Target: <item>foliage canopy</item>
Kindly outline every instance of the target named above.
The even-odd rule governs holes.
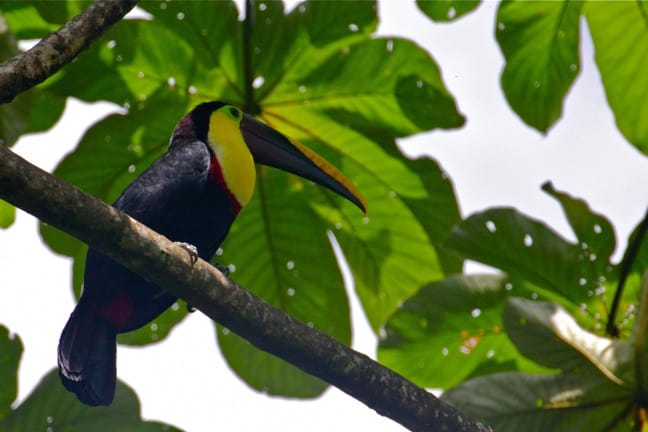
[[[648,266],[648,247],[641,243],[641,225],[629,245],[640,245],[625,267],[610,261],[616,242],[612,224],[582,201],[547,184],[542,188],[559,203],[578,241],[570,242],[540,221],[511,208],[491,208],[462,220],[450,179],[432,158],[406,159],[396,147],[396,139],[426,131],[461,127],[466,120],[442,81],[439,67],[427,52],[409,40],[374,36],[378,23],[376,2],[304,2],[288,13],[281,2],[253,2],[243,21],[233,2],[142,2],[142,18],[123,20],[78,59],[48,81],[0,108],[0,137],[11,146],[21,135],[49,129],[61,116],[67,97],[116,103],[122,110],[91,125],[74,151],[62,160],[54,174],[111,203],[130,181],[165,151],[172,128],[181,116],[199,102],[216,99],[232,102],[321,154],[353,179],[368,201],[370,212],[364,216],[334,195],[297,178],[260,166],[256,195],[239,218],[214,260],[231,267],[233,278],[269,302],[343,342],[351,343],[351,326],[347,295],[331,243],[338,243],[349,266],[357,294],[374,331],[380,336],[378,359],[420,385],[451,390],[443,397],[466,412],[484,419],[499,430],[545,430],[547,424],[567,430],[631,430],[643,407],[637,398],[648,390],[644,381],[646,304],[641,299],[641,275]],[[564,99],[579,72],[580,17],[584,15],[595,44],[597,65],[620,132],[643,154],[648,149],[648,43],[645,2],[544,2],[503,1],[498,8],[495,36],[506,60],[500,83],[511,108],[528,125],[545,134],[560,118]],[[312,398],[322,393],[326,384],[256,349],[224,328],[217,328],[218,344],[230,367],[253,388],[277,395]],[[13,385],[0,387],[0,425],[11,430],[37,427],[30,416],[52,395],[56,395],[56,426],[80,415],[49,373],[26,402],[12,412],[21,342],[1,327],[0,376]],[[34,2],[3,3],[1,12],[9,30],[0,34],[0,57],[18,54],[17,40],[41,38],[84,8],[89,2]],[[43,224],[41,234],[51,250],[74,258],[74,291],[80,292],[86,247],[77,240]],[[186,313],[177,304],[149,326],[119,337],[122,344],[144,345],[163,340]],[[418,1],[419,8],[434,21],[451,21],[473,11],[479,1]],[[132,430],[157,430],[162,426],[141,421],[135,393],[122,384],[123,404],[110,409],[122,410]],[[463,260],[479,261],[502,271],[496,275],[462,275]],[[15,209],[0,200],[0,228],[12,225]],[[609,307],[616,292],[622,292],[617,310],[632,311],[619,321]],[[611,319],[621,337],[605,333]],[[573,416],[595,403],[586,416]]]

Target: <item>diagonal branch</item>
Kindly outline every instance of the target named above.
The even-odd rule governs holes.
[[[413,431],[489,431],[489,428],[460,413],[421,388],[362,354],[309,327],[270,305],[229,280],[207,262],[200,260],[192,266],[190,257],[185,250],[115,209],[32,165],[0,144],[0,197],[30,213],[47,223],[76,237],[125,266],[192,304],[214,320],[243,337],[259,348],[283,359],[305,371],[337,387],[381,414],[394,420]]]
[[[45,80],[66,64],[72,61],[80,53],[131,10],[139,0],[97,0],[96,2],[59,29],[45,37],[31,49],[0,64],[0,103],[7,103],[12,101],[14,97]]]

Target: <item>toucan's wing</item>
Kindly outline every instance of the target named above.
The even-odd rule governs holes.
[[[203,254],[213,254],[213,250],[198,242],[203,236],[189,236],[186,229],[196,225],[189,215],[197,214],[195,202],[201,202],[208,179],[211,156],[205,143],[198,142],[175,147],[160,158],[132,182],[113,205],[154,230],[175,241],[184,241],[195,245]],[[83,298],[108,322],[119,332],[130,331],[140,327],[155,318],[175,301],[175,297],[165,292],[131,272],[97,251],[89,249],[86,262]]]
[[[200,141],[176,147],[165,154],[140,175],[122,194],[113,205],[118,209],[123,211],[153,229],[165,234],[169,227],[178,222],[175,218],[177,213],[187,207],[201,195],[207,185],[211,156],[206,145]]]

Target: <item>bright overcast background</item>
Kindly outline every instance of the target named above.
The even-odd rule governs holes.
[[[452,24],[435,24],[420,13],[412,2],[390,0],[379,3],[380,35],[409,37],[427,49],[439,64],[446,84],[468,121],[464,128],[449,132],[432,132],[401,141],[402,148],[414,156],[424,152],[437,159],[453,180],[463,216],[494,206],[511,206],[544,221],[570,239],[574,239],[557,203],[539,189],[544,180],[552,180],[557,188],[587,200],[592,208],[610,218],[617,231],[617,260],[633,227],[640,221],[648,203],[648,160],[626,142],[616,129],[593,58],[592,44],[584,20],[581,35],[581,72],[566,99],[562,119],[545,136],[529,128],[518,119],[505,102],[498,80],[504,61],[493,36],[497,2],[483,2],[476,11]],[[378,431],[396,431],[402,428],[334,388],[315,401],[296,401],[269,397],[251,390],[228,369],[216,347],[213,325],[199,312],[189,316],[164,342],[141,349],[124,347],[118,349],[118,376],[138,391],[144,418],[167,422],[190,432],[219,430],[322,431],[356,428]],[[40,241],[35,218],[19,211],[15,225],[0,233],[0,269],[5,299],[0,305],[0,323],[19,335],[25,346],[19,372],[19,402],[25,399],[44,374],[56,365],[56,347],[60,333],[74,305],[71,287],[71,260],[52,254]],[[105,104],[86,105],[70,99],[63,119],[51,132],[23,137],[13,149],[43,169],[52,170],[63,156],[73,149],[87,126],[116,107]],[[351,292],[355,349],[374,357],[377,342]]]

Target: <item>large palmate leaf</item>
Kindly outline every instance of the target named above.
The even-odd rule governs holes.
[[[618,128],[628,141],[645,154],[648,154],[648,125],[645,120],[648,115],[648,7],[644,0],[634,2],[588,2],[586,9],[587,23],[592,36],[595,50],[595,59],[601,75],[608,102],[614,113]]]
[[[422,386],[446,389],[456,385],[470,377],[500,371],[523,369],[536,372],[541,369],[520,357],[504,331],[503,310],[509,295],[531,296],[529,288],[523,284],[501,275],[455,275],[425,287],[413,297],[405,302],[387,323],[379,345],[378,357],[381,362]]]
[[[17,397],[18,366],[23,349],[22,342],[18,336],[10,334],[8,329],[0,324],[0,381],[2,384],[0,387],[0,425],[2,420],[11,410],[11,404]]]
[[[555,123],[562,113],[563,100],[579,70],[579,19],[583,1],[535,1],[511,0],[501,2],[498,11],[496,37],[506,60],[506,64],[501,77],[502,88],[509,104],[525,123],[544,133]]]
[[[549,298],[553,297],[572,311],[580,309],[579,317],[593,319],[590,323],[598,329],[606,314],[605,304],[609,298],[606,292],[612,285],[616,276],[615,268],[610,259],[616,243],[612,226],[605,217],[592,211],[586,203],[554,188],[551,184],[547,183],[542,188],[560,203],[577,239],[575,243],[569,242],[543,223],[509,208],[492,209],[473,215],[457,226],[447,242],[447,246],[460,252],[464,257],[473,259],[500,269],[515,277],[520,278],[533,284]]]
[[[60,379],[56,370],[52,370],[45,376],[27,399],[7,416],[0,424],[0,429],[4,432],[15,432],[43,430],[60,430],[68,432],[78,432],[87,431],[104,432],[120,430],[126,430],[134,432],[149,432],[161,431],[181,432],[173,426],[156,422],[143,421],[140,415],[140,406],[136,394],[125,384],[118,380],[115,399],[111,406],[98,408],[86,406],[78,402],[75,395],[65,390],[61,384]]]
[[[500,269],[515,277],[525,280],[548,292],[566,299],[574,305],[591,302],[593,298],[603,294],[598,288],[601,268],[597,264],[597,260],[590,260],[590,254],[578,244],[570,243],[540,221],[531,218],[509,208],[494,208],[471,216],[456,227],[448,241],[447,246],[456,250],[466,257]]]
[[[259,167],[255,197],[234,225],[216,261],[235,265],[234,279],[266,299],[342,341],[351,342],[348,303],[327,233],[333,232],[349,262],[364,309],[374,329],[378,329],[403,301],[425,284],[461,269],[461,259],[440,246],[459,217],[452,185],[433,160],[404,160],[393,139],[428,129],[460,127],[464,121],[441,80],[437,66],[425,51],[407,40],[371,38],[377,24],[375,2],[312,2],[303,3],[286,15],[280,2],[257,3],[244,23],[239,22],[237,9],[232,2],[184,2],[142,3],[153,19],[121,22],[46,88],[55,95],[72,95],[86,101],[109,100],[122,105],[127,112],[104,119],[88,131],[75,151],[60,164],[55,173],[110,203],[131,180],[163,152],[174,125],[187,110],[202,100],[217,99],[239,104],[282,132],[319,152],[352,179],[368,201],[369,213],[363,216],[356,208],[326,190],[269,168]],[[219,331],[220,344],[232,367],[254,387],[277,393],[300,396],[317,395],[323,388],[322,384],[298,373],[291,367],[257,352],[234,336],[223,337]],[[75,257],[75,283],[79,285],[83,251],[80,245],[44,226],[43,235],[53,249]],[[138,330],[128,342],[144,343],[152,340],[151,329]],[[157,339],[165,336],[158,330],[180,318],[180,312],[169,321],[156,321]]]

